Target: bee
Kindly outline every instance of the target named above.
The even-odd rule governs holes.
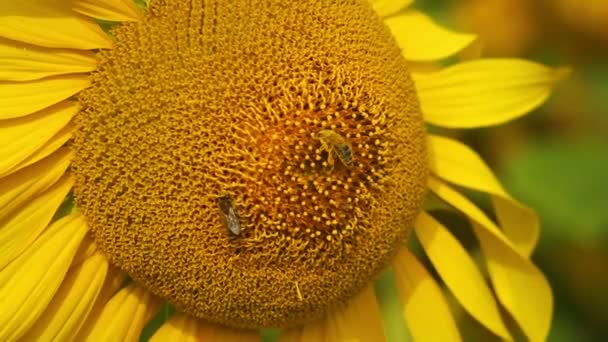
[[[351,144],[343,137],[335,131],[327,129],[322,129],[324,130],[319,131],[316,137],[320,141],[324,148],[328,153],[328,164],[333,168],[334,162],[335,164],[333,154],[335,153],[343,164],[347,167],[352,167],[354,158],[353,157],[353,152]]]
[[[226,227],[232,234],[236,236],[240,235],[241,228],[240,227],[240,223],[237,215],[233,205],[231,197],[225,194],[218,197],[218,205],[220,209],[224,219]]]

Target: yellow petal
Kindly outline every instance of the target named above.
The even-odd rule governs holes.
[[[464,49],[476,39],[476,35],[453,32],[441,27],[435,23],[427,16],[418,11],[410,10],[403,14],[385,20],[385,24],[389,27],[399,46],[402,50],[403,55],[407,60],[414,61],[430,61],[442,59],[453,55]]]
[[[540,270],[526,257],[518,253],[516,248],[484,213],[466,198],[439,180],[431,177],[428,182],[429,188],[448,203],[465,214],[471,220],[474,231],[480,242],[494,289],[499,300],[512,316],[531,341],[545,341],[550,327],[553,308],[553,299],[551,289],[546,279]]]
[[[0,174],[4,174],[32,155],[68,124],[78,111],[78,104],[71,102],[65,101],[58,104],[31,115],[7,120],[0,120]]]
[[[524,115],[544,102],[549,96],[554,85],[569,73],[564,69],[551,69],[539,64],[523,60],[513,59],[483,59],[464,62],[446,68],[439,72],[431,74],[413,74],[417,88],[423,114],[427,122],[440,126],[458,128],[469,128],[500,124]]]
[[[330,312],[325,319],[305,325],[301,327],[283,330],[277,341],[294,342],[322,341],[331,342],[354,341],[385,341],[383,326],[380,309],[375,296],[374,288],[370,285],[347,303],[346,307],[339,307]]]
[[[73,259],[73,263],[72,267],[78,267],[83,262],[88,259],[89,259],[98,253],[98,249],[97,245],[93,239],[91,235],[87,235],[83,240],[79,249]]]
[[[531,209],[523,205],[514,199],[509,197],[492,194],[492,201],[498,221],[508,239],[512,242],[520,254],[529,258],[537,244],[540,234],[540,223],[537,214]]]
[[[76,94],[90,85],[89,76],[82,74],[55,76],[38,80],[20,82],[0,81],[0,119],[16,118],[37,112],[62,101]]]
[[[131,285],[122,289],[110,299],[99,316],[96,320],[86,339],[93,341],[138,341],[139,336],[143,328],[147,322],[158,310],[160,306],[160,302],[148,290],[136,285]]]
[[[86,319],[92,308],[94,303],[102,288],[108,269],[108,261],[102,254],[96,254],[76,267],[72,267],[51,302],[35,324],[22,339],[26,341],[67,341],[75,335]]]
[[[417,341],[461,341],[461,337],[447,302],[441,289],[425,268],[409,250],[403,248],[396,257],[393,264],[395,271],[396,281],[403,309],[403,313],[412,337]]]
[[[41,233],[47,226],[73,185],[73,181],[71,177],[66,174],[55,184],[45,192],[38,196],[20,210],[3,222],[0,231],[0,270],[13,261],[36,240]]]
[[[550,285],[542,273],[532,262],[518,254],[509,246],[478,224],[473,222],[474,230],[480,242],[482,250],[486,258],[488,268],[493,285],[498,298],[505,308],[509,311],[524,333],[532,341],[545,341],[548,335],[552,319],[553,305],[553,299]]]
[[[197,329],[198,324],[202,323],[195,318],[181,313],[176,313],[156,331],[156,333],[151,337],[150,342],[178,341],[185,342],[191,342],[202,341],[203,337],[199,335],[198,328]]]
[[[371,285],[366,287],[363,291],[350,300],[345,308],[338,309],[327,317],[327,321],[329,325],[327,330],[330,341],[385,341],[381,312],[375,294],[373,286]]]
[[[374,9],[379,16],[383,17],[387,17],[395,14],[401,11],[411,5],[415,0],[371,0]]]
[[[286,329],[282,330],[281,333],[277,339],[277,342],[307,342],[320,341],[329,342],[327,335],[326,318],[321,321],[307,324],[301,327]]]
[[[443,179],[455,184],[488,193],[492,196],[493,201],[499,221],[507,237],[517,248],[520,253],[525,256],[530,256],[538,240],[540,227],[538,218],[534,211],[524,206],[509,196],[491,170],[483,161],[478,154],[465,145],[454,140],[430,134],[428,141],[429,165],[433,173]]]
[[[410,72],[415,73],[433,73],[441,70],[443,67],[440,63],[434,62],[416,62],[408,61],[408,65]]]
[[[58,151],[47,158],[7,177],[0,179],[0,189],[3,189],[0,193],[0,223],[16,209],[35,196],[46,190],[53,184],[58,181],[68,168],[73,154],[66,148]]]
[[[66,341],[84,341],[91,336],[91,332],[109,300],[117,293],[124,281],[125,277],[124,273],[117,268],[110,265],[103,286],[95,302],[93,307],[80,330],[70,337],[66,338]],[[75,258],[79,255],[77,254]]]
[[[78,15],[70,9],[70,1],[42,0],[20,0],[18,1],[0,1],[0,37],[3,37],[36,45],[48,47],[82,49],[91,49],[110,48],[112,44],[108,37],[98,25],[82,16]]]
[[[53,49],[45,48],[0,38],[0,81],[26,81],[40,79],[45,77],[64,74],[89,72],[95,70],[96,66],[96,60],[94,54],[89,51],[82,51],[63,49]]]
[[[0,341],[12,341],[20,338],[43,312],[62,282],[68,270],[80,243],[87,231],[83,218],[79,215],[70,215],[56,222],[47,229],[39,239],[8,266],[0,271],[0,296],[2,303],[0,313]]]
[[[141,21],[141,15],[133,0],[76,0],[72,2],[72,10],[90,17],[104,20],[121,22],[122,21]]]
[[[33,154],[25,160],[10,170],[0,175],[0,177],[4,177],[8,175],[12,174],[29,166],[45,158],[62,147],[72,136],[72,133],[74,129],[74,125],[70,122],[46,143]]]
[[[203,341],[214,341],[237,342],[260,342],[260,335],[259,331],[233,329],[227,328],[221,326],[205,324],[207,325],[199,326],[199,330],[200,336],[203,336]]]
[[[432,262],[435,268],[447,286],[462,305],[475,319],[504,340],[513,340],[501,318],[497,304],[490,289],[481,273],[473,260],[455,237],[442,225],[427,213],[421,212],[418,217],[415,226],[416,233],[427,255]]]

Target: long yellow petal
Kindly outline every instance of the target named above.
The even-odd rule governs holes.
[[[30,202],[25,207],[3,222],[0,228],[0,271],[6,267],[35,241],[42,232],[47,226],[73,185],[73,180],[70,176],[66,174],[53,186]]]
[[[7,177],[0,179],[0,189],[3,189],[0,193],[0,222],[4,221],[8,215],[28,201],[33,197],[48,189],[51,185],[58,181],[66,171],[70,163],[73,154],[66,148],[58,151],[47,158]]]
[[[160,306],[160,302],[146,289],[135,285],[131,285],[122,289],[110,299],[99,316],[96,320],[86,340],[95,341],[137,341],[142,330],[147,322],[158,310]]]
[[[5,177],[16,172],[25,168],[47,157],[53,153],[61,148],[72,136],[74,129],[74,125],[70,122],[46,143],[33,154],[25,160],[10,170],[0,175],[0,177]]]
[[[113,296],[117,293],[124,281],[125,277],[124,273],[117,268],[110,265],[102,288],[86,320],[79,331],[78,331],[66,338],[66,341],[85,341],[90,335],[106,305]],[[78,260],[74,260],[73,264]],[[79,255],[77,254],[75,258]]]
[[[381,312],[375,294],[373,286],[370,285],[352,299],[350,301],[345,308],[340,308],[328,316],[328,329],[327,329],[329,341],[385,341]]]
[[[185,342],[189,342],[204,341],[203,337],[199,333],[198,325],[202,323],[195,318],[181,313],[177,313],[162,325],[150,339],[150,342],[178,341]]]
[[[208,341],[237,342],[260,341],[260,336],[259,331],[234,329],[221,326],[202,321],[194,317],[181,313],[175,313],[167,322],[163,324],[150,340],[152,342],[177,341],[189,342],[202,341]]]
[[[540,270],[526,257],[518,253],[516,248],[486,215],[470,201],[444,183],[432,177],[428,181],[429,188],[442,199],[465,214],[471,220],[474,231],[480,242],[495,292],[499,300],[510,313],[526,335],[532,341],[544,341],[548,335],[553,309],[553,299],[551,289],[546,279]]]
[[[0,174],[4,174],[32,155],[68,124],[78,111],[78,104],[71,102],[65,101],[34,114],[12,119],[4,120],[0,120]]]
[[[65,74],[76,73],[81,73],[93,71],[96,67],[97,62],[94,54],[89,51],[83,51],[63,49],[53,49],[45,48],[0,38],[0,81],[26,81],[40,79],[46,77]]]
[[[371,0],[374,9],[379,16],[384,18],[398,13],[411,5],[415,0]]]
[[[396,257],[393,264],[395,271],[396,281],[403,309],[403,313],[412,337],[417,341],[461,341],[461,337],[442,290],[425,268],[409,250],[403,248]]]
[[[93,49],[108,48],[112,46],[110,39],[96,23],[77,14],[70,9],[70,1],[42,0],[21,0],[17,1],[0,1],[0,37],[46,47],[82,49]]]
[[[427,146],[429,153],[429,166],[433,173],[443,179],[455,184],[491,194],[500,224],[509,240],[514,244],[522,255],[529,257],[538,241],[540,228],[539,219],[533,210],[524,206],[509,196],[491,170],[483,161],[478,154],[464,144],[451,139],[430,134]]]
[[[90,81],[88,76],[84,74],[67,75],[55,76],[37,80],[22,82],[0,81],[0,119],[7,119],[20,117],[40,111],[50,106],[58,103],[76,94],[90,85]]]
[[[301,327],[287,329],[282,332],[277,341],[302,342],[322,341],[331,342],[354,341],[383,341],[385,340],[380,308],[375,296],[374,288],[370,285],[359,294],[352,299],[345,307],[339,307],[330,312],[326,318],[320,321],[311,323]]]
[[[413,74],[417,88],[423,114],[427,122],[440,126],[456,128],[472,128],[500,124],[519,117],[527,113],[545,101],[556,83],[569,73],[564,69],[551,69],[539,64],[523,60],[513,59],[481,59],[461,63],[448,67],[439,72],[430,74]]]
[[[99,253],[99,249],[92,236],[93,235],[87,235],[83,240],[79,249],[73,259],[73,263],[72,267],[78,267],[83,262],[91,258],[96,254]]]
[[[258,330],[246,330],[232,329],[216,325],[206,324],[198,327],[200,336],[203,336],[203,341],[215,341],[238,342],[256,342],[260,341],[260,334]]]
[[[52,224],[39,239],[8,266],[0,271],[0,324],[0,341],[12,341],[18,339],[32,326],[50,302],[63,280],[81,241],[88,230],[81,215],[70,215]]]
[[[513,340],[510,335],[500,315],[498,307],[493,295],[484,278],[472,259],[461,244],[447,229],[427,213],[421,212],[415,223],[415,231],[426,253],[443,280],[456,298],[469,313],[482,324],[504,340]]]
[[[74,0],[72,3],[72,10],[87,16],[98,19],[120,22],[125,21],[141,21],[141,14],[133,0]]]
[[[282,330],[280,334],[277,339],[277,342],[311,342],[318,341],[329,342],[327,338],[327,329],[326,318],[321,321],[310,323],[301,327],[286,329]]]
[[[50,304],[34,325],[23,338],[24,341],[67,341],[75,334],[85,321],[92,308],[94,303],[102,288],[108,269],[108,261],[102,254],[96,254],[77,266],[71,268]]]
[[[410,10],[406,13],[386,19],[385,23],[390,29],[398,44],[402,51],[403,55],[407,60],[414,61],[432,61],[441,59],[452,56],[465,48],[469,45],[476,39],[476,35],[454,32],[450,31],[436,24],[427,16],[418,11]]]

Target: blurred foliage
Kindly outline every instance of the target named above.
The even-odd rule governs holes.
[[[608,142],[594,140],[580,141],[574,143],[562,142],[557,139],[545,141],[533,141],[507,165],[505,182],[510,185],[512,192],[521,200],[535,208],[543,218],[545,226],[552,228],[545,231],[546,238],[559,239],[600,241],[608,236],[608,210],[605,210],[608,200]]]

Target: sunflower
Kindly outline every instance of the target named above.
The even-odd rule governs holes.
[[[439,63],[471,46],[475,36],[446,30],[409,6],[411,1],[304,1],[254,0],[243,1],[157,0],[135,3],[129,0],[21,0],[0,3],[0,282],[0,341],[136,340],[151,319],[161,322],[152,340],[258,341],[262,327],[280,328],[280,341],[383,341],[385,328],[372,284],[385,269],[393,271],[402,320],[416,340],[460,340],[455,312],[461,308],[500,339],[512,340],[518,330],[534,342],[547,337],[552,313],[552,294],[546,279],[530,259],[540,231],[535,212],[512,199],[477,154],[459,141],[427,132],[427,127],[472,128],[499,124],[526,114],[545,100],[564,72],[517,59],[476,59],[455,63]],[[431,197],[469,220],[481,251],[474,256],[423,204]],[[496,218],[491,218],[460,192],[463,187],[489,195]],[[408,249],[405,242],[415,234],[434,270]]]

